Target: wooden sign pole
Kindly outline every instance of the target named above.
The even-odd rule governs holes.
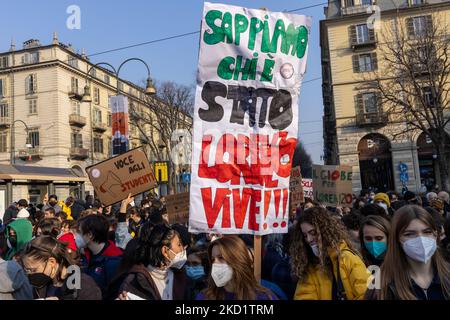
[[[262,252],[262,237],[260,236],[255,235],[254,238],[254,273],[255,277],[259,284],[260,282],[261,284],[261,272]]]

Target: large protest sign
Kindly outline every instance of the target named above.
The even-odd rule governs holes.
[[[304,202],[304,197],[302,180],[301,171],[299,166],[297,166],[292,168],[290,180],[290,198],[291,208],[296,208],[300,206],[300,204]]]
[[[313,165],[313,181],[314,199],[329,206],[352,206],[352,202],[353,198],[352,193],[352,167],[350,166]]]
[[[165,196],[166,200],[166,207],[169,219],[169,224],[179,223],[184,224],[188,221],[189,217],[189,195],[188,191],[183,193],[180,193],[172,195]]]
[[[107,206],[118,202],[126,198],[130,192],[133,195],[148,191],[157,185],[155,177],[146,155],[142,148],[140,147],[130,151],[86,168],[86,172],[95,190],[98,197],[103,205]]]
[[[194,118],[194,124],[190,202],[189,229],[192,233],[205,232],[217,232],[223,234],[251,234],[258,235],[287,232],[289,197],[289,182],[292,158],[297,141],[298,125],[298,102],[300,87],[305,71],[311,18],[287,13],[278,13],[205,2],[200,38],[200,48]]]
[[[307,198],[314,199],[313,190],[313,179],[305,178],[303,178],[302,181],[304,197]]]

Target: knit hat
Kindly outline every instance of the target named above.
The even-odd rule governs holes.
[[[16,218],[19,219],[28,219],[30,216],[29,212],[26,209],[22,208],[18,213]]]
[[[381,201],[382,201],[387,204],[388,207],[390,207],[390,201],[388,195],[385,193],[377,193],[374,198],[374,202]]]

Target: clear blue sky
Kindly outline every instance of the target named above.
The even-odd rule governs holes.
[[[51,44],[52,34],[56,30],[60,42],[70,43],[77,49],[85,48],[88,55],[120,47],[199,30],[203,5],[203,0],[133,0],[123,1],[101,0],[90,1],[84,0],[46,0],[32,1],[19,0],[5,2],[2,7],[0,52],[8,51],[11,38],[15,39],[17,49],[22,48],[22,42],[32,38],[39,39],[42,44]],[[139,57],[149,63],[153,79],[162,80],[169,80],[188,85],[194,85],[197,66],[199,36],[197,34],[185,37],[95,56],[90,59],[94,62],[108,62],[117,67],[124,60],[131,57]],[[315,163],[321,163],[320,158],[323,149],[322,134],[322,120],[323,109],[321,89],[321,79],[304,84],[302,88],[300,100],[300,119],[299,136]],[[295,13],[313,16],[313,23],[305,81],[321,76],[319,33],[319,20],[324,19],[323,6],[306,9]],[[220,0],[211,2],[225,3],[252,8],[266,7],[271,11],[291,10],[327,2],[326,0],[265,0]],[[147,76],[143,66],[137,62],[126,64],[120,76],[138,83]],[[66,21],[69,16],[66,12],[69,5],[78,5],[81,10],[81,30],[71,30],[66,27]]]

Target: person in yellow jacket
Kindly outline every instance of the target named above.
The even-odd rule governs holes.
[[[73,220],[73,218],[71,212],[71,208],[75,202],[73,196],[72,198],[71,196],[67,198],[65,202],[61,201],[59,205],[61,206],[63,213],[64,211],[67,215],[67,220]]]
[[[321,207],[313,207],[302,213],[294,231],[290,249],[293,273],[299,279],[293,300],[362,300],[368,287],[368,281],[370,274],[360,256],[352,246],[345,228],[341,221],[325,209]]]

